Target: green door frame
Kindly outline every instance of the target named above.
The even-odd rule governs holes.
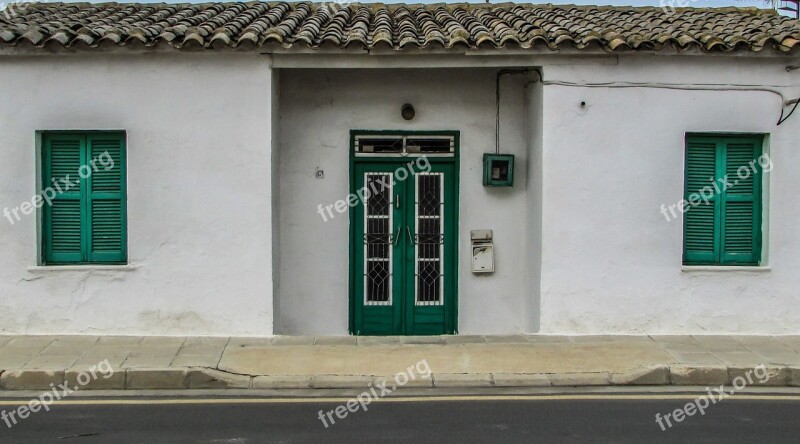
[[[445,223],[445,236],[452,239],[446,247],[445,257],[453,258],[446,263],[447,271],[452,274],[452,286],[446,294],[445,305],[445,334],[458,334],[458,230],[459,198],[460,144],[460,131],[455,130],[427,131],[385,130],[354,130],[350,131],[349,173],[350,191],[356,190],[356,164],[363,162],[378,164],[384,163],[389,164],[409,161],[420,157],[415,155],[403,156],[356,156],[356,136],[448,136],[454,139],[454,152],[452,156],[427,156],[427,160],[433,165],[452,165],[453,197],[450,202],[454,219],[451,223]],[[353,335],[357,334],[356,321],[356,305],[355,290],[360,281],[358,272],[355,267],[357,251],[356,246],[356,224],[354,220],[354,209],[350,208],[349,215],[349,331]],[[413,219],[413,214],[409,214],[409,219]]]

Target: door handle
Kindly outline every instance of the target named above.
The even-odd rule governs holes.
[[[396,196],[395,204],[397,209],[401,208],[400,207],[400,196],[398,193]]]
[[[414,243],[413,240],[410,229],[408,226],[406,228],[409,240],[413,243],[412,244]]]
[[[401,227],[398,227],[397,234],[395,235],[395,239],[393,240],[392,245],[397,245],[398,242],[400,237],[401,231]]]

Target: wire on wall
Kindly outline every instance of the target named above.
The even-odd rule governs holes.
[[[541,73],[535,69],[529,68],[527,69],[504,69],[497,72],[496,79],[496,120],[495,143],[495,153],[499,155],[500,149],[500,101],[501,97],[500,88],[500,79],[503,75],[526,74],[534,72],[539,76],[538,82],[542,80]]]
[[[746,91],[767,92],[778,96],[781,100],[781,112],[777,124],[779,125],[786,121],[792,114],[799,104],[798,99],[786,101],[784,95],[777,89],[755,85],[717,84],[678,84],[656,83],[616,82],[594,83],[583,83],[560,81],[542,81],[542,85],[553,85],[573,87],[629,88],[647,88],[681,90],[718,91]],[[795,105],[786,117],[784,117],[784,107],[788,106],[793,104]]]

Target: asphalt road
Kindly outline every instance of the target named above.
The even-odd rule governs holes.
[[[800,400],[759,400],[730,398],[707,408],[703,416],[696,412],[663,432],[655,420],[655,413],[665,414],[685,405],[689,399],[574,399],[567,397],[562,399],[524,400],[477,399],[424,401],[384,401],[370,404],[367,411],[354,408],[343,420],[331,415],[336,422],[325,428],[318,413],[335,409],[342,401],[271,402],[255,400],[194,401],[190,403],[98,404],[88,401],[50,406],[50,411],[38,411],[10,428],[0,421],[0,442],[41,443],[240,443],[377,442],[444,443],[619,442],[642,443],[664,442],[787,443],[800,441]],[[8,412],[15,407],[4,403],[0,408]]]

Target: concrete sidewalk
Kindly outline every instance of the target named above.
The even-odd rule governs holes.
[[[800,386],[800,336],[484,336],[412,337],[311,337],[292,336],[269,338],[38,336],[0,336],[0,390],[48,390],[51,384],[68,383],[72,388],[108,390],[131,389],[261,389],[364,388],[387,379],[394,385],[395,374],[412,370],[416,379],[401,385],[414,388],[463,387],[508,387],[661,385],[712,386],[731,383],[738,376],[751,375],[749,385]],[[80,373],[107,360],[115,372],[107,377],[79,378]],[[753,376],[753,369],[761,365],[766,366],[768,378]],[[424,360],[428,365],[410,369]]]

